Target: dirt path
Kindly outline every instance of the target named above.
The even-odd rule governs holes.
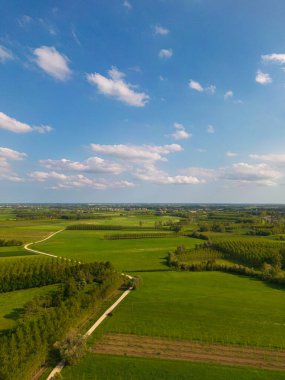
[[[41,254],[47,256],[54,257],[58,257],[58,256],[51,254],[36,250],[35,250],[29,247],[32,245],[40,243],[49,239],[55,235],[63,231],[65,229],[61,229],[61,230],[55,232],[51,234],[45,238],[35,242],[28,243],[24,245],[24,249],[31,252]]]
[[[124,299],[131,291],[133,287],[131,287],[125,291],[103,314],[101,316],[91,327],[84,335],[86,337],[90,336],[100,325],[108,316],[108,314],[112,312]],[[40,243],[49,239],[55,235],[63,231],[63,229],[60,230],[55,232],[43,239],[35,242],[25,244],[24,249],[35,253],[52,257],[60,257],[55,255],[51,254],[45,252],[32,249],[32,248],[29,247],[34,244]],[[52,379],[55,375],[61,372],[65,365],[64,361],[60,361],[57,365],[52,371],[49,375],[47,379],[48,380]],[[132,277],[128,275],[124,275],[131,279]]]
[[[107,334],[93,347],[93,352],[102,354],[123,355],[127,355],[137,357],[145,357],[167,359],[190,361],[220,363],[220,364],[246,366],[274,370],[285,370],[285,351],[273,350],[262,348],[250,347],[246,347],[230,345],[212,344],[200,342],[171,340],[172,339],[122,334]]]

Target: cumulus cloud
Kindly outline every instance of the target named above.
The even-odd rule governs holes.
[[[116,157],[121,159],[135,162],[140,161],[166,161],[166,158],[164,156],[169,154],[182,151],[182,147],[177,144],[173,144],[160,146],[150,145],[127,145],[123,144],[113,145],[109,145],[91,144],[91,149],[95,152]]]
[[[167,135],[177,140],[181,140],[190,138],[192,135],[191,133],[187,132],[185,128],[182,124],[178,123],[174,123],[175,132],[169,135]]]
[[[263,62],[270,62],[280,64],[285,64],[285,55],[284,53],[282,54],[275,53],[271,54],[263,55],[261,57]]]
[[[171,58],[173,54],[173,50],[169,48],[170,49],[162,49],[160,50],[158,55],[159,55],[160,58]]]
[[[227,167],[222,167],[215,169],[204,168],[196,167],[189,168],[182,171],[187,175],[195,176],[200,182],[219,181],[221,180],[230,183],[245,185],[254,185],[273,186],[277,185],[279,180],[283,177],[283,173],[268,165],[264,163],[254,165],[242,162],[239,162]]]
[[[226,169],[222,169],[220,173],[220,178],[231,181],[237,181],[241,183],[252,183],[260,185],[271,186],[277,185],[277,181],[283,177],[282,173],[264,163],[253,165],[246,163],[242,162],[234,164],[230,168]]]
[[[0,112],[0,129],[4,129],[15,133],[27,133],[35,131],[41,133],[45,133],[50,132],[54,129],[52,127],[43,125],[39,126],[32,126],[26,123],[21,122],[9,116],[2,112]]]
[[[170,31],[168,31],[170,30],[159,25],[155,25],[154,30],[155,35],[159,35],[163,36],[168,35]]]
[[[5,147],[0,147],[0,157],[9,160],[20,160],[24,159],[27,155],[24,153],[19,152]]]
[[[198,82],[191,79],[189,82],[189,87],[194,90],[199,92],[203,92],[204,90],[201,84]]]
[[[210,94],[214,94],[216,91],[216,86],[214,85],[210,85],[207,87],[203,87],[199,82],[192,79],[190,79],[188,84],[191,89],[200,92],[205,92]]]
[[[149,100],[149,96],[143,92],[138,92],[134,89],[138,86],[136,86],[128,83],[124,80],[125,74],[119,71],[116,67],[112,67],[108,72],[109,78],[106,77],[98,73],[87,74],[87,79],[90,84],[94,85],[98,88],[99,92],[107,96],[113,97],[131,106],[140,107],[144,107]]]
[[[227,91],[224,95],[224,99],[226,100],[233,97],[234,94],[232,90]]]
[[[261,160],[267,162],[269,162],[277,164],[285,164],[285,154],[281,154],[265,154],[261,155],[255,154],[250,154],[250,158],[257,160]]]
[[[29,174],[31,180],[38,182],[54,181],[55,185],[51,186],[54,189],[60,189],[83,188],[90,188],[98,190],[104,190],[110,188],[129,188],[134,186],[133,183],[125,180],[115,181],[103,179],[93,179],[81,174],[73,175],[66,175],[55,171],[47,172],[40,171],[36,171]]]
[[[24,159],[27,155],[24,153],[16,151],[6,147],[0,147],[0,180],[6,180],[16,182],[21,182],[24,180],[23,179],[19,177],[16,173],[14,173],[10,164],[10,161],[19,161]]]
[[[50,159],[44,160],[40,160],[40,164],[48,169],[52,170],[65,170],[78,172],[97,173],[109,173],[117,175],[121,173],[125,170],[124,166],[118,163],[107,162],[107,161],[99,157],[91,157],[86,160],[81,162],[64,159],[56,160]]]
[[[211,125],[210,124],[207,128],[207,133],[212,134],[216,133],[215,132],[215,130],[213,126]]]
[[[70,78],[72,72],[68,65],[69,59],[64,55],[58,52],[55,47],[51,46],[52,47],[46,46],[42,46],[32,51],[35,57],[35,61],[39,67],[49,75],[58,80],[64,81]]]
[[[191,176],[181,175],[171,176],[164,171],[158,169],[153,165],[146,165],[145,167],[141,168],[138,169],[134,174],[135,177],[141,180],[158,184],[182,184],[190,185],[188,184],[195,185],[201,183],[199,179],[195,177]]]
[[[272,79],[270,75],[267,73],[261,72],[263,71],[258,70],[256,74],[256,75],[255,79],[257,83],[264,85],[272,83]]]

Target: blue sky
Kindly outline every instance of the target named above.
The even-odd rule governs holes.
[[[226,202],[285,203],[284,187],[285,165],[285,27],[284,20],[285,4],[283,0],[239,0],[163,0],[57,1],[0,1],[1,22],[0,27],[0,194],[2,202]]]

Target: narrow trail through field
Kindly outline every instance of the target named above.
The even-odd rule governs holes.
[[[134,286],[130,286],[127,290],[125,290],[123,294],[111,305],[89,329],[84,335],[85,338],[88,338],[102,323],[109,315],[124,299],[132,290]],[[64,229],[55,232],[51,234],[45,238],[38,241],[25,244],[24,249],[32,252],[47,256],[54,257],[59,257],[59,256],[30,248],[31,245],[35,244],[40,243],[49,239],[60,232],[64,231]],[[56,374],[59,374],[64,367],[66,362],[62,361],[57,364],[57,365],[51,372],[47,378],[47,380],[51,380]],[[132,279],[133,277],[129,275],[122,273],[123,276],[124,274],[127,278]]]
[[[24,245],[24,249],[31,252],[41,254],[47,256],[54,257],[58,257],[58,256],[51,254],[40,251],[30,248],[31,245],[37,244],[45,241],[49,239],[55,235],[65,230],[63,229],[61,229],[51,234],[45,238],[35,242],[28,243]]]
[[[145,357],[189,361],[218,363],[227,365],[244,366],[273,370],[285,371],[285,351],[254,347],[229,345],[213,344],[202,342],[176,340],[165,338],[132,335],[126,334],[106,334],[101,340],[97,342],[93,348],[94,353],[114,355],[126,355],[136,357]]]

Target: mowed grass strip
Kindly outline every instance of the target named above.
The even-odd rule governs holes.
[[[125,355],[139,357],[147,357],[177,360],[203,362],[212,362],[221,364],[247,366],[273,370],[285,370],[285,351],[264,349],[260,348],[229,345],[213,344],[198,342],[178,340],[163,338],[141,336],[126,334],[105,334],[103,338],[98,340],[93,348],[93,352],[102,354]]]
[[[63,380],[100,380],[104,379],[109,380],[230,380],[285,380],[285,372],[272,371],[242,367],[233,367],[218,365],[167,360],[121,356],[102,355],[89,353],[77,366],[65,367],[62,372]]]
[[[16,325],[16,321],[20,318],[23,312],[23,306],[37,296],[43,296],[57,289],[57,285],[50,285],[39,288],[34,288],[4,293],[0,293],[0,331],[12,328]]]
[[[70,231],[66,230],[44,242],[33,246],[35,249],[61,256],[83,261],[110,261],[117,269],[127,271],[162,269],[167,269],[165,259],[169,250],[173,250],[179,245],[183,244],[188,248],[194,247],[199,240],[191,238],[178,236],[179,237],[168,237],[162,238],[142,239],[104,240],[105,231]]]
[[[142,284],[137,290],[132,292],[127,298],[114,312],[112,317],[108,318],[101,328],[101,333],[121,333],[201,341],[261,346],[268,347],[273,346],[285,348],[285,313],[284,290],[272,287],[263,282],[254,280],[244,277],[218,272],[158,272],[141,274]]]
[[[14,246],[10,247],[0,247],[0,259],[7,258],[16,257],[31,256],[35,256],[35,254],[31,252],[26,251],[23,247],[17,247]]]

